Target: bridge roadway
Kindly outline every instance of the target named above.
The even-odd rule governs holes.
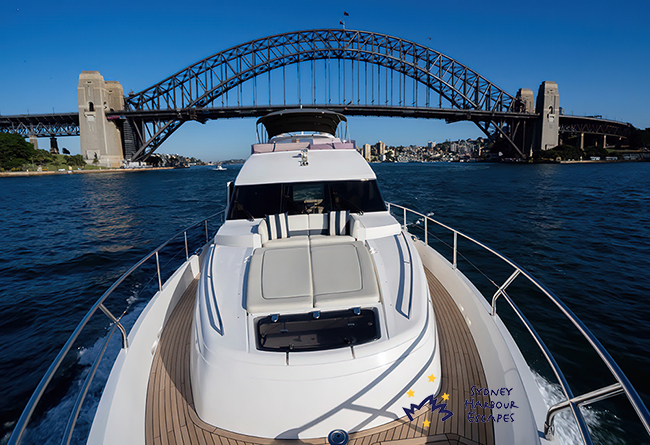
[[[487,111],[471,109],[456,109],[392,106],[342,105],[320,105],[312,105],[303,108],[324,108],[338,112],[347,116],[374,116],[437,119],[445,119],[448,123],[461,121],[484,122],[490,119],[509,119],[532,122],[539,118],[538,114]],[[235,118],[249,118],[260,117],[271,112],[292,107],[300,107],[300,105],[266,105],[262,106],[194,108],[175,110],[157,110],[149,111],[143,110],[106,112],[109,120],[123,120],[127,118],[135,118],[145,122],[161,120],[198,121],[204,123],[209,120]],[[43,137],[79,136],[79,114],[73,113],[58,113],[0,116],[0,132],[19,134],[26,138],[30,136]],[[609,136],[628,137],[634,127],[628,123],[587,116],[560,115],[560,133],[569,134],[577,134],[584,133]]]
[[[79,125],[79,116],[77,112],[65,113],[33,114],[5,116],[0,114],[0,132],[19,134],[25,138],[32,136],[41,137],[76,136],[80,136]]]

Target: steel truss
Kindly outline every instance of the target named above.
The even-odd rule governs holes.
[[[628,138],[634,128],[632,124],[598,118],[562,115],[560,118],[560,133],[571,134],[579,134],[583,133],[610,136],[615,136]]]
[[[53,114],[31,115],[5,116],[0,116],[0,132],[12,133],[19,134],[25,138],[32,136],[43,137],[74,136],[80,136],[78,113],[61,113]]]
[[[362,95],[367,106],[381,108],[379,101],[384,100],[383,106],[393,106],[394,99],[399,99],[400,105],[406,107],[408,95],[412,106],[418,107],[418,102],[423,100],[426,108],[431,108],[431,93],[438,98],[438,108],[443,108],[501,114],[514,112],[515,98],[463,64],[439,52],[410,41],[378,33],[350,30],[325,29],[289,33],[263,38],[239,45],[203,59],[139,93],[131,94],[126,98],[127,118],[132,119],[138,141],[133,159],[146,159],[185,121],[191,119],[207,119],[201,109],[216,105],[217,98],[227,106],[230,92],[237,97],[237,107],[244,107],[242,84],[253,79],[252,106],[258,103],[257,79],[265,73],[268,77],[268,101],[271,106],[271,71],[281,70],[284,100],[286,104],[286,66],[297,65],[298,103],[302,104],[301,78],[310,80],[313,105],[319,92],[331,103],[332,83],[338,86],[338,105],[360,105]],[[503,119],[495,120],[488,116],[486,120],[475,121],[490,138],[496,133],[503,134],[513,143],[508,132],[511,127]],[[164,111],[175,111],[176,118],[129,118],[130,113]],[[324,61],[325,80],[316,85],[323,72],[315,73],[314,61]],[[310,62],[301,76],[300,66]],[[331,75],[332,67],[336,76]]]

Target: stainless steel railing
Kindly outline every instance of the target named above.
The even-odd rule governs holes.
[[[569,409],[577,422],[584,444],[592,444],[591,437],[585,421],[579,408],[582,404],[593,403],[620,394],[625,394],[646,430],[650,436],[650,413],[636,391],[620,368],[602,345],[589,330],[562,301],[528,272],[511,260],[498,252],[469,236],[446,225],[426,215],[396,204],[387,203],[389,213],[392,208],[400,209],[403,219],[403,229],[408,232],[407,213],[411,213],[424,221],[424,242],[428,245],[429,230],[428,225],[432,223],[453,233],[453,250],[452,269],[457,270],[458,236],[462,237],[489,252],[515,269],[505,282],[500,286],[492,297],[490,315],[495,318],[497,314],[496,306],[497,300],[501,297],[507,301],[533,338],[551,367],[567,400],[559,403],[549,408],[546,417],[544,433],[548,440],[552,440],[554,431],[553,418],[560,410]],[[618,383],[613,384],[579,396],[574,396],[564,375],[547,347],[531,323],[506,292],[508,287],[520,275],[524,277],[553,302],[589,343],[610,371]]]
[[[122,337],[122,349],[128,349],[128,339],[126,329],[119,321],[127,312],[116,318],[103,304],[117,287],[150,259],[155,256],[158,288],[161,292],[163,283],[159,257],[159,253],[177,238],[183,236],[186,262],[190,257],[187,238],[188,232],[201,226],[205,226],[205,243],[209,243],[208,221],[221,217],[218,224],[222,224],[226,210],[222,210],[179,232],[170,238],[135,264],[107,289],[86,313],[46,372],[29,400],[14,429],[8,443],[10,445],[19,444],[23,438],[27,427],[38,404],[59,368],[75,342],[92,317],[99,309],[109,318],[113,325],[99,353],[91,367],[79,392],[68,420],[61,444],[69,444],[84,400],[97,369],[105,353],[109,341],[117,328],[120,332]]]

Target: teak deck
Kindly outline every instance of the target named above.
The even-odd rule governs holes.
[[[431,272],[426,270],[437,323],[442,366],[441,387],[437,400],[441,403],[444,392],[450,395],[447,408],[455,414],[445,422],[441,421],[442,415],[429,409],[428,405],[417,412],[412,422],[406,416],[381,426],[350,435],[349,445],[391,444],[396,445],[444,444],[494,444],[494,432],[492,423],[468,423],[464,400],[469,399],[471,385],[487,388],[484,372],[474,341],[460,312],[449,294]],[[327,444],[326,438],[307,440],[279,440],[258,438],[229,432],[204,423],[195,412],[189,374],[190,330],[198,279],[194,281],[185,292],[163,331],[153,362],[147,393],[146,422],[146,443],[158,445],[167,444],[246,445],[295,444]],[[478,408],[479,414],[490,414],[489,410]],[[489,397],[474,397],[475,400],[489,401]],[[431,425],[426,429],[422,423],[427,419]]]

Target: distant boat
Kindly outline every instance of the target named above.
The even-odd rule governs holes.
[[[216,166],[218,167],[212,169],[212,170],[217,171],[224,171],[228,170],[221,165]]]

